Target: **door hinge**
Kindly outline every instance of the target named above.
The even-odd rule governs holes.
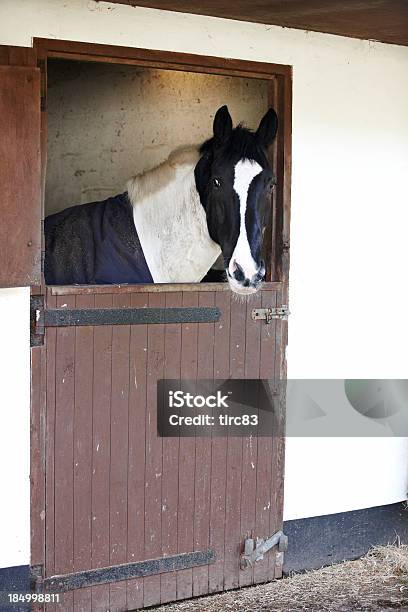
[[[216,552],[212,549],[189,552],[141,561],[79,571],[71,573],[48,576],[43,577],[41,566],[36,567],[32,573],[32,582],[36,592],[51,593],[61,593],[98,585],[116,583],[127,580],[178,571],[186,569],[211,565],[216,562]]]
[[[42,346],[44,343],[45,326],[44,321],[44,297],[41,295],[30,296],[30,347]]]
[[[251,316],[254,321],[259,320],[265,320],[268,325],[271,321],[276,319],[283,320],[287,320],[290,313],[289,309],[287,305],[283,305],[280,307],[256,308],[252,309]]]
[[[264,554],[277,545],[279,553],[287,552],[288,546],[288,538],[282,531],[278,531],[270,537],[266,539],[258,538],[255,540],[252,538],[245,539],[244,544],[244,551],[241,555],[241,569],[245,569],[253,566],[255,562],[258,562],[264,558]]]
[[[219,307],[200,307],[140,308],[114,308],[68,309],[62,308],[56,309],[44,308],[44,296],[31,296],[30,307],[30,338],[31,346],[40,346],[44,344],[45,327],[54,327],[87,326],[112,325],[161,324],[184,323],[209,323],[218,321],[222,315]]]

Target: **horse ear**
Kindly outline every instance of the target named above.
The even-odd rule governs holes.
[[[218,109],[214,118],[213,127],[214,137],[217,144],[221,144],[228,139],[232,132],[232,120],[226,104]]]
[[[278,127],[278,120],[277,115],[274,109],[270,108],[264,116],[261,121],[258,128],[256,133],[256,137],[265,148],[269,147],[273,141],[276,135]]]

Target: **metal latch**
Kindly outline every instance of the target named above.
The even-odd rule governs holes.
[[[282,305],[281,307],[267,308],[256,308],[252,309],[251,316],[254,321],[259,320],[265,320],[268,325],[273,319],[287,320],[290,313],[287,305]]]
[[[265,553],[275,546],[278,545],[278,552],[286,552],[288,548],[288,538],[282,531],[278,531],[269,538],[265,540],[261,538],[254,539],[250,538],[245,539],[244,544],[244,551],[241,556],[241,569],[245,569],[253,566],[254,563],[263,559]]]

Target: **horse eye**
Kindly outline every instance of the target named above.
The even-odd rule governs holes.
[[[214,178],[213,181],[214,186],[217,188],[218,188],[221,186],[221,182],[220,179],[216,178]]]

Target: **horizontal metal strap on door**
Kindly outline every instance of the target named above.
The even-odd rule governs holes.
[[[60,575],[53,576],[42,579],[38,577],[36,583],[36,591],[60,593],[101,584],[112,583],[135,578],[142,577],[207,565],[214,563],[216,559],[215,551],[211,549],[204,551],[199,551],[175,555],[162,558],[124,564]]]
[[[214,322],[218,321],[220,317],[220,310],[215,307],[193,307],[191,308],[139,308],[63,309],[44,309],[43,314],[45,327],[84,326],[115,325],[156,324],[187,323]]]

